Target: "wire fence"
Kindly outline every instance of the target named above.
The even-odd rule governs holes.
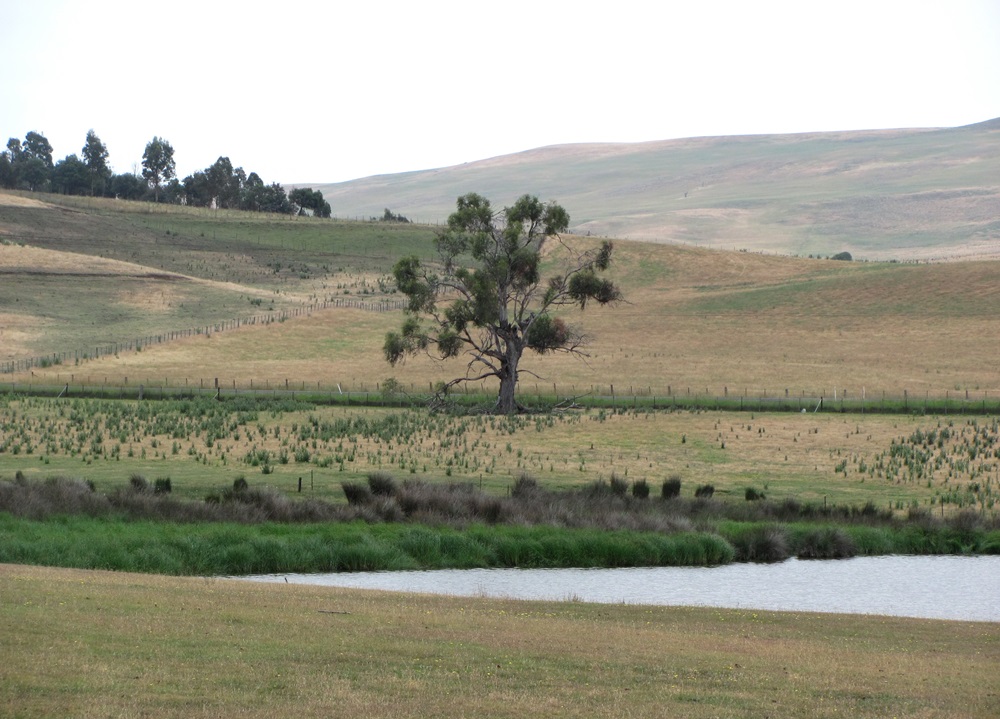
[[[617,388],[613,385],[545,385],[521,383],[516,394],[519,402],[525,407],[542,409],[565,408],[676,410],[709,410],[755,412],[1000,415],[1000,393],[978,392],[909,393],[906,389],[899,393],[880,392],[875,394],[837,390],[815,393],[734,392],[684,389],[677,391],[672,387],[657,391],[650,387]],[[496,400],[496,390],[483,385],[466,385],[440,396],[433,384],[362,382],[352,386],[338,382],[332,384],[288,379],[282,381],[210,378],[111,380],[73,374],[53,384],[51,377],[39,382],[0,382],[0,394],[68,398],[92,398],[141,401],[210,398],[224,401],[236,398],[298,401],[321,405],[385,407],[419,407],[446,401],[465,408],[489,408]]]
[[[86,348],[0,362],[0,374],[14,374],[34,369],[73,364],[77,365],[81,362],[108,356],[115,356],[121,353],[139,351],[144,347],[161,344],[184,338],[202,335],[206,336],[239,328],[285,321],[292,318],[311,315],[315,311],[331,308],[348,308],[379,312],[403,310],[407,302],[399,300],[366,300],[346,298],[333,298],[305,306],[272,311],[241,318],[226,320],[188,329],[158,333],[123,341],[96,345]]]

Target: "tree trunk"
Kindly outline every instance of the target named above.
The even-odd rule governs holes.
[[[517,385],[518,375],[517,367],[521,356],[522,350],[513,343],[509,343],[505,357],[501,364],[500,373],[500,387],[495,411],[499,414],[514,414],[522,409],[515,399],[515,390]]]

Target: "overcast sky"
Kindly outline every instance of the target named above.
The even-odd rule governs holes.
[[[80,151],[91,127],[107,145],[115,172],[132,171],[154,134],[173,144],[179,177],[209,166],[220,154],[269,182],[316,183],[452,165],[553,144],[588,142],[630,142],[699,136],[965,125],[1000,116],[1000,3],[996,0],[682,1],[547,2],[543,0],[383,2],[375,0],[277,2],[0,0],[0,142],[38,130],[50,140],[56,160]]]

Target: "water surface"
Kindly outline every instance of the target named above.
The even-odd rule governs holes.
[[[703,606],[771,610],[869,614],[1000,622],[1000,556],[978,557],[936,556],[882,556],[837,560],[811,561],[792,559],[776,564],[734,564],[710,568],[665,567],[610,569],[492,569],[268,575],[249,577],[244,579],[449,595],[672,606]]]

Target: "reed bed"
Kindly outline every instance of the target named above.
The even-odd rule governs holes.
[[[914,553],[1000,553],[1000,526],[969,511],[942,521],[922,512],[904,520],[868,506],[851,511],[755,502],[751,508],[710,500],[640,499],[610,482],[564,492],[541,490],[531,478],[522,478],[511,498],[492,497],[467,484],[435,485],[410,480],[399,484],[385,474],[373,474],[367,486],[344,484],[351,502],[339,506],[320,500],[293,500],[274,491],[249,487],[245,480],[202,501],[176,499],[153,491],[139,478],[104,496],[82,481],[53,478],[40,483],[22,479],[0,482],[0,562],[161,573],[202,575],[482,567],[708,566],[736,561],[780,561],[788,557],[839,558],[865,554]]]

